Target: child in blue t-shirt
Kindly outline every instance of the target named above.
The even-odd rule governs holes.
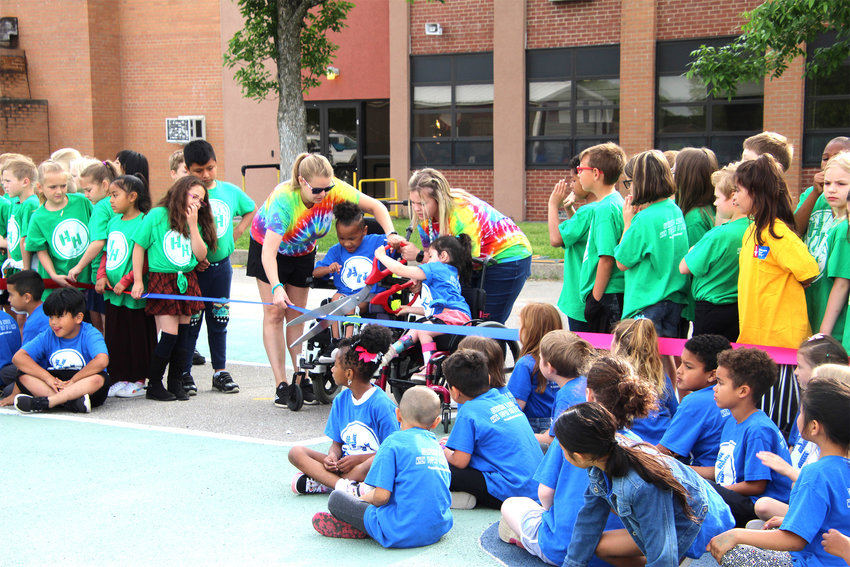
[[[552,414],[558,387],[556,382],[547,380],[540,371],[539,358],[539,347],[541,339],[549,332],[563,328],[560,312],[552,305],[543,303],[529,303],[522,308],[519,314],[519,334],[521,346],[520,357],[515,366],[508,383],[508,387],[526,416],[534,432],[539,434],[550,430],[552,422]]]
[[[662,452],[675,456],[693,467],[700,475],[709,480],[714,480],[714,470],[724,424],[730,414],[729,410],[719,408],[715,402],[713,386],[716,380],[717,356],[732,346],[725,336],[706,334],[695,336],[685,343],[681,356],[681,363],[677,369],[677,387],[683,391],[690,392],[682,400],[666,431],[656,447]]]
[[[441,422],[441,403],[437,394],[425,386],[415,386],[405,391],[396,413],[402,429],[386,438],[375,456],[364,485],[354,490],[339,483],[339,488],[331,493],[328,502],[329,513],[317,513],[313,519],[314,528],[323,535],[331,537],[372,537],[384,547],[393,548],[419,547],[435,543],[452,528],[453,520],[450,509],[451,497],[449,489],[450,477],[449,467],[440,445],[431,430]]]
[[[717,382],[714,388],[715,402],[720,409],[730,409],[731,418],[726,420],[721,436],[721,442],[715,467],[715,488],[727,503],[732,511],[738,527],[744,527],[749,520],[756,518],[754,503],[761,496],[767,496],[786,503],[790,494],[791,480],[764,465],[756,455],[761,451],[770,451],[790,463],[790,455],[781,432],[764,411],[758,409],[757,404],[777,379],[777,366],[766,352],[752,347],[725,351],[718,355]]]
[[[506,498],[513,496],[527,496],[533,499],[537,494],[537,484],[533,479],[533,475],[542,458],[542,452],[531,428],[516,404],[489,386],[486,358],[479,352],[464,349],[456,352],[443,362],[443,370],[453,399],[460,405],[455,423],[446,443],[445,454],[450,467],[453,508],[472,508],[477,504],[498,510]]]
[[[356,204],[349,202],[343,202],[334,206],[333,213],[336,220],[336,232],[339,243],[330,247],[323,259],[316,262],[313,272],[313,278],[327,278],[333,275],[333,282],[337,290],[331,300],[336,300],[342,297],[354,294],[365,286],[366,279],[371,272],[375,247],[386,245],[386,236],[382,234],[367,234],[368,229],[362,212]],[[332,328],[335,339],[340,336],[339,326],[333,323]],[[367,308],[369,302],[363,302],[358,306],[361,312]],[[348,326],[345,334],[350,337],[354,327]],[[355,313],[353,308],[348,314]]]
[[[26,316],[22,332],[16,327],[18,334],[18,349],[43,331],[49,328],[48,318],[44,315],[41,298],[44,290],[44,282],[40,275],[34,270],[23,270],[11,274],[6,281],[10,304],[14,312]],[[11,355],[10,362],[0,370],[0,381],[3,387],[0,402],[0,407],[14,404],[14,397],[21,392],[16,387],[18,370],[11,362]],[[12,355],[18,350],[14,348]]]
[[[516,400],[508,387],[505,375],[505,353],[497,341],[490,338],[470,335],[463,338],[458,344],[458,349],[469,349],[478,351],[486,356],[488,363],[488,370],[490,386],[497,391],[505,396],[516,404]]]
[[[60,406],[74,412],[87,413],[104,402],[108,391],[108,377],[105,371],[109,359],[103,336],[91,325],[83,322],[86,306],[85,296],[77,288],[61,288],[50,295],[44,303],[44,312],[49,318],[51,329],[45,331],[26,343],[12,358],[19,371],[17,386],[22,393],[15,396],[14,406],[22,413],[45,411]]]
[[[802,395],[800,413],[797,419],[798,429],[803,437],[817,444],[820,449],[820,460],[803,467],[791,493],[788,512],[784,517],[776,516],[767,522],[762,530],[733,529],[711,539],[709,550],[723,566],[768,565],[782,567],[801,565],[828,567],[846,565],[842,559],[831,554],[821,542],[821,537],[835,529],[846,533],[850,522],[850,507],[847,502],[850,488],[850,460],[847,455],[850,444],[850,388],[845,375],[843,379],[836,377],[815,377]]]
[[[408,266],[388,257],[384,247],[379,247],[375,252],[375,258],[394,274],[398,276],[422,282],[421,294],[425,317],[435,317],[441,324],[462,325],[470,321],[470,309],[461,293],[461,282],[468,282],[472,271],[471,252],[471,240],[468,235],[462,234],[458,236],[442,236],[433,241],[428,249],[429,262],[415,267]],[[436,349],[435,338],[442,333],[437,332],[414,330],[406,333],[393,343],[384,356],[383,363],[388,364],[401,352],[419,342],[422,349],[424,366],[428,366],[431,356]],[[399,314],[413,313],[412,308],[403,308]]]
[[[379,366],[383,352],[390,346],[391,332],[388,328],[375,325],[368,325],[362,328],[360,335],[350,339],[343,339],[337,351],[332,373],[335,384],[348,387],[335,397],[325,429],[325,433],[333,442],[327,454],[302,446],[296,446],[291,449],[288,456],[289,460],[299,471],[292,480],[292,489],[296,494],[329,493],[341,478],[359,482],[365,480],[375,454],[379,447],[390,434],[398,430],[394,404],[384,391],[371,383],[371,378]]]

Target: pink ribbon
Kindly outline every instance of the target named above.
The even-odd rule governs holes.
[[[371,363],[376,361],[379,357],[379,353],[369,353],[362,345],[358,345],[354,350],[358,353],[358,357],[361,362]]]

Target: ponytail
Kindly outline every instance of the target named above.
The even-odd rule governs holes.
[[[333,177],[334,174],[333,169],[328,159],[320,154],[302,153],[297,156],[293,164],[290,182],[290,189],[295,190],[301,185],[298,180],[299,176],[305,179],[312,179],[317,176]]]
[[[120,166],[114,162],[107,160],[105,161],[92,163],[83,169],[79,175],[83,177],[91,179],[96,184],[101,184],[105,181],[112,183],[115,179],[121,175]]]
[[[646,417],[650,411],[656,409],[658,396],[650,386],[636,376],[633,368],[629,362],[623,359],[609,356],[602,356],[594,362],[587,374],[587,388],[593,392],[596,401],[607,409],[615,418],[617,429],[631,426],[635,418]]]

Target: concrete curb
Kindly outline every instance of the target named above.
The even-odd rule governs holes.
[[[532,260],[532,273],[531,278],[538,280],[563,280],[563,261],[536,259]],[[232,264],[237,265],[245,265],[247,262],[248,251],[242,249],[238,249],[233,252],[231,259]]]

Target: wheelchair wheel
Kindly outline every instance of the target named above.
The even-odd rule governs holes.
[[[329,367],[327,372],[321,375],[311,374],[310,377],[312,381],[314,391],[317,400],[324,404],[330,404],[339,392],[339,387],[334,381]]]
[[[505,359],[505,373],[508,374],[512,371],[519,356],[520,349],[518,341],[501,339],[497,339],[497,342],[502,349]],[[497,328],[506,329],[505,325],[494,321],[484,321],[477,325],[478,327],[487,328]]]
[[[452,411],[450,406],[443,405],[442,414],[442,422],[444,433],[449,433],[450,426],[452,421]]]

